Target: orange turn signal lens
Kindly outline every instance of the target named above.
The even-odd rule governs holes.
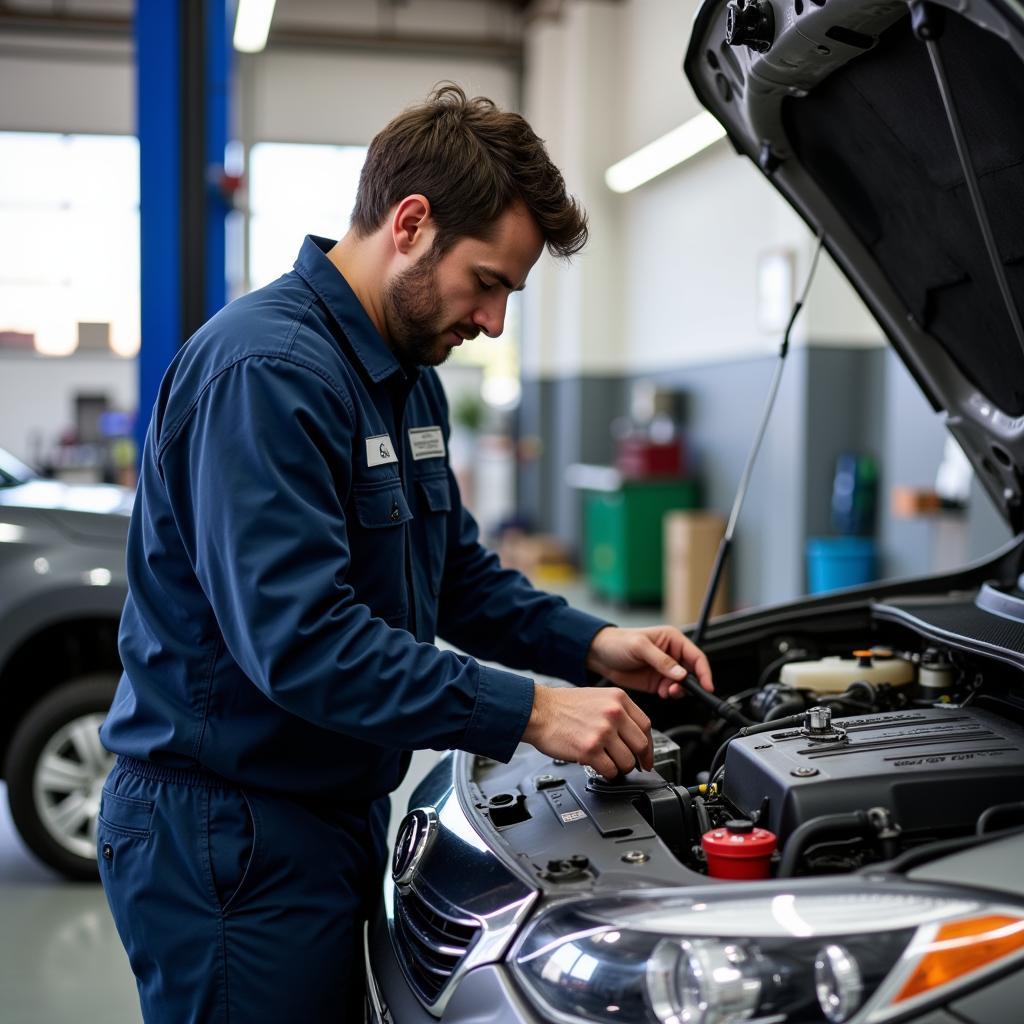
[[[941,924],[935,936],[922,951],[921,959],[892,1003],[898,1003],[930,991],[993,963],[1024,948],[1024,919],[1005,915],[989,915]]]

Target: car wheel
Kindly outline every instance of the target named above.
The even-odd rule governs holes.
[[[98,732],[112,701],[118,677],[106,673],[83,676],[61,685],[31,709],[14,733],[4,767],[12,818],[25,844],[44,862],[72,880],[94,880],[98,878],[95,848],[96,821],[102,787],[115,759],[101,745]]]

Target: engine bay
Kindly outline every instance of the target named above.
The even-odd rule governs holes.
[[[508,766],[477,757],[469,790],[481,825],[544,888],[699,884],[711,878],[736,879],[848,873],[920,859],[921,853],[1024,824],[1024,709],[1019,668],[1024,652],[976,642],[906,614],[906,607],[928,607],[930,615],[957,604],[987,613],[982,592],[922,598],[917,605],[875,604],[856,631],[805,630],[759,631],[726,646],[712,661],[718,695],[727,700],[732,722],[693,699],[641,702],[655,724],[655,768],[607,780],[584,766],[556,761],[523,744]]]

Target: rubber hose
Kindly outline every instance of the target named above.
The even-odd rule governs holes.
[[[1014,802],[995,805],[985,810],[978,819],[976,826],[976,835],[983,835],[988,833],[993,819],[1016,812],[1017,816],[1024,815],[1024,802]]]
[[[717,750],[713,760],[709,774],[709,782],[714,780],[718,769],[724,761],[727,748],[733,739],[803,724],[804,718],[804,712],[782,719],[774,719],[770,721],[744,727],[723,742]]]
[[[766,715],[764,721],[775,723],[782,718],[789,717],[805,710],[806,704],[802,699],[792,698],[781,702]]]
[[[677,742],[679,738],[699,738],[703,736],[704,731],[704,727],[696,724],[681,724],[664,730],[664,735]]]
[[[858,870],[857,874],[892,873],[904,873],[921,864],[991,841],[1024,833],[1024,827],[1018,826],[993,831],[982,836],[974,835],[962,836],[944,840],[938,840],[907,850],[893,860],[864,866]]]
[[[821,835],[826,833],[858,831],[863,835],[868,823],[868,818],[864,811],[851,812],[817,816],[805,822],[795,829],[786,842],[776,877],[793,877],[797,866],[804,851],[811,841]]]

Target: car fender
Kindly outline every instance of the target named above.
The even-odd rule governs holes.
[[[118,621],[127,595],[127,585],[116,580],[107,585],[60,587],[34,594],[8,609],[0,624],[0,672],[5,667],[11,655],[33,636],[49,627],[76,620],[97,618]]]

